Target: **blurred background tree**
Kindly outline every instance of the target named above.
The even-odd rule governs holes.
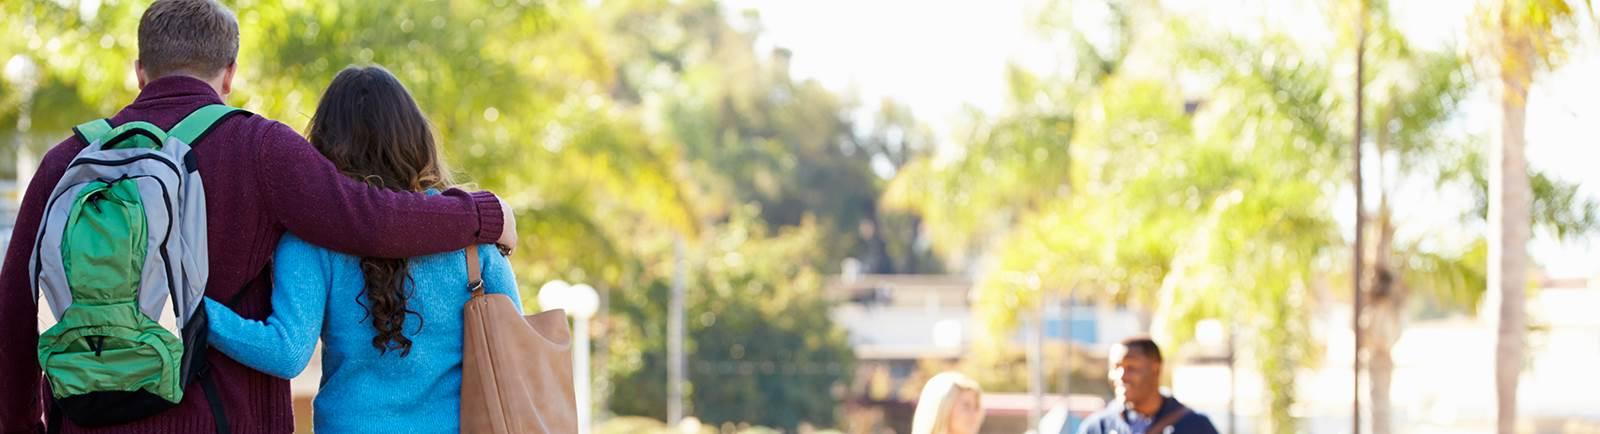
[[[1574,184],[1536,170],[1521,174],[1522,116],[1534,73],[1560,64],[1590,6],[1569,0],[1485,1],[1479,16],[1484,38],[1468,49],[1419,49],[1399,31],[1386,1],[1327,1],[1328,41],[1318,45],[1271,28],[1249,38],[1172,11],[1159,1],[1040,0],[1026,24],[1057,53],[1055,69],[1015,64],[1006,71],[1007,99],[998,111],[969,110],[941,139],[918,106],[891,99],[867,100],[790,73],[796,52],[762,43],[762,18],[713,0],[530,1],[344,0],[237,0],[242,40],[234,104],[303,129],[326,83],[345,65],[381,64],[406,83],[430,117],[448,160],[470,187],[492,190],[515,206],[525,246],[512,259],[530,311],[535,290],[554,278],[598,287],[605,307],[596,321],[597,397],[610,415],[665,418],[666,302],[679,263],[687,277],[688,407],[709,425],[835,426],[857,363],[844,330],[832,318],[824,281],[854,259],[865,273],[962,274],[975,280],[974,312],[986,325],[987,341],[957,366],[998,392],[1027,389],[1015,332],[1049,298],[1134,308],[1162,343],[1182,347],[1200,321],[1221,320],[1244,345],[1269,397],[1257,432],[1298,432],[1296,374],[1319,365],[1327,338],[1311,331],[1314,316],[1348,300],[1349,254],[1337,200],[1355,188],[1347,178],[1352,135],[1353,19],[1368,20],[1366,146],[1376,206],[1361,211],[1374,241],[1364,254],[1368,316],[1362,320],[1375,432],[1387,433],[1393,349],[1407,319],[1424,312],[1473,312],[1484,293],[1515,302],[1521,288],[1495,276],[1521,276],[1522,249],[1498,249],[1482,226],[1531,226],[1570,240],[1591,236],[1600,224],[1600,207]],[[109,114],[138,94],[131,70],[142,2],[126,0],[0,2],[0,25],[14,36],[0,39],[0,136],[17,148],[0,158],[0,171],[8,177],[79,122]],[[1490,74],[1501,79],[1506,130],[1501,150],[1482,137],[1446,138],[1443,132],[1461,122],[1461,99]],[[1418,185],[1473,198],[1447,230],[1417,215]],[[1097,357],[1075,353],[1068,364],[1045,370],[1050,385],[1076,376],[1075,392],[1109,395]],[[1520,334],[1512,334],[1499,358],[1521,360]],[[1494,74],[1475,73],[1467,53],[1494,67]],[[1505,312],[1507,326],[1522,327],[1518,310]],[[1501,197],[1525,189],[1526,205]]]

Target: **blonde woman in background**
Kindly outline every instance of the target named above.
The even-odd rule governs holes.
[[[974,380],[962,374],[954,372],[946,372],[937,375],[929,380],[923,388],[914,414],[911,434],[977,434],[985,415],[981,403],[982,390]]]

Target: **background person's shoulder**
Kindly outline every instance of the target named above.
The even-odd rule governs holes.
[[[1217,434],[1218,432],[1214,425],[1206,414],[1195,411],[1192,411],[1176,424],[1175,434]]]
[[[1110,409],[1104,409],[1089,415],[1080,422],[1079,429],[1075,432],[1078,434],[1102,434],[1104,430],[1105,421],[1115,416]]]

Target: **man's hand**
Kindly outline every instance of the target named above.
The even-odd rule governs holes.
[[[499,198],[500,205],[503,217],[503,224],[502,233],[496,243],[502,253],[508,256],[517,247],[518,239],[514,210],[510,206],[503,198]]]

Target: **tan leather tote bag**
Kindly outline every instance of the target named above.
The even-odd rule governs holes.
[[[462,433],[524,434],[574,434],[578,432],[572,365],[571,333],[563,310],[552,310],[525,317],[519,314],[509,297],[501,294],[484,294],[477,248],[466,248],[471,296],[463,308],[464,334],[460,421]]]

